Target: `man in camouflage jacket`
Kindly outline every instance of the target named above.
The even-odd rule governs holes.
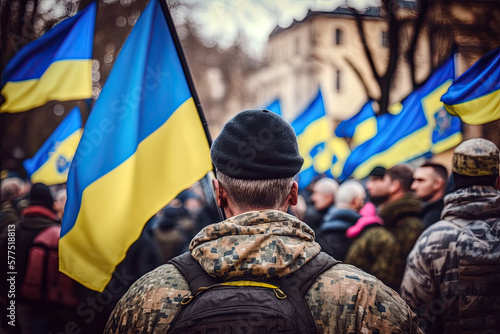
[[[251,110],[240,113],[227,123],[213,145],[211,151],[212,159],[218,171],[214,186],[217,202],[229,219],[206,227],[195,236],[190,245],[190,253],[207,273],[214,277],[235,278],[251,276],[255,278],[280,278],[298,270],[322,251],[310,227],[293,216],[286,213],[288,206],[297,202],[298,186],[292,177],[299,171],[303,161],[299,154],[293,129],[277,115],[266,110]],[[306,298],[319,332],[324,333],[422,333],[417,324],[418,320],[405,302],[391,289],[374,277],[350,265],[337,264],[321,274],[308,291]],[[167,333],[183,297],[190,294],[187,282],[173,264],[166,264],[147,274],[137,281],[123,297],[117,305],[109,319],[105,333]]]
[[[444,198],[444,207],[440,221],[432,225],[422,233],[407,260],[406,269],[401,287],[401,295],[419,316],[422,325],[427,333],[489,333],[498,332],[500,325],[500,296],[498,292],[500,284],[500,197],[498,172],[500,156],[498,148],[491,142],[484,139],[476,138],[464,142],[455,149],[453,160],[453,174],[456,190]]]

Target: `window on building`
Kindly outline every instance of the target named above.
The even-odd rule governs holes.
[[[389,47],[389,41],[388,32],[386,31],[382,31],[381,36],[381,43],[382,47],[386,47],[385,48]]]
[[[342,79],[341,78],[341,74],[340,70],[337,70],[336,73],[336,81],[335,85],[336,89],[336,92],[340,92],[341,91],[341,87],[342,83],[341,84]]]
[[[342,30],[337,28],[335,32],[335,41],[336,45],[341,45],[343,42],[343,32]]]

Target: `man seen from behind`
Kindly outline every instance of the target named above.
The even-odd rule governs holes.
[[[462,142],[455,150],[453,157],[453,178],[456,190],[445,196],[442,220],[432,225],[422,233],[409,255],[401,288],[401,295],[418,315],[426,333],[497,333],[500,327],[500,296],[498,288],[500,284],[500,208],[499,169],[500,153],[495,144],[488,140],[479,137]]]
[[[166,264],[145,275],[134,284],[118,303],[109,320],[105,333],[164,333],[171,330],[172,322],[176,314],[188,311],[179,303],[194,293],[176,266],[187,256],[206,275],[219,282],[237,284],[243,280],[255,282],[272,282],[278,286],[289,277],[303,272],[310,262],[318,264],[318,259],[332,259],[322,252],[311,228],[295,217],[286,213],[289,206],[297,203],[298,185],[293,179],[300,169],[304,161],[299,154],[295,135],[292,127],[279,116],[266,110],[247,110],[236,115],[224,127],[210,149],[212,160],[217,170],[217,179],[213,182],[217,203],[225,213],[227,220],[207,226],[195,236],[190,245],[190,252],[178,257],[175,264]],[[422,333],[416,324],[417,319],[399,295],[375,278],[352,266],[337,263],[312,280],[312,286],[302,295],[315,325],[307,332],[334,333],[362,333],[369,332],[392,333]],[[235,318],[234,330],[244,330],[249,333],[260,333],[253,326],[267,327],[265,320],[250,312]],[[246,293],[240,293],[240,298],[236,295],[216,306],[230,310],[234,301],[244,297]],[[278,305],[287,298],[277,293],[273,300]],[[197,326],[197,319],[188,319],[186,326]],[[193,297],[199,300],[207,292],[206,288]],[[290,291],[283,291],[286,295],[291,296]],[[189,305],[189,298],[182,303]]]

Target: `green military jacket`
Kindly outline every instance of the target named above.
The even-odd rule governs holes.
[[[310,227],[296,218],[280,211],[270,210],[264,210],[244,213],[215,224],[209,225],[197,234],[190,244],[190,253],[210,275],[228,278],[236,278],[250,274],[256,278],[273,277],[281,277],[293,272],[319,254],[320,248]],[[423,333],[418,326],[416,316],[398,294],[374,277],[350,265],[338,264],[321,274],[308,292],[306,298],[320,333]],[[147,274],[137,281],[122,298],[116,306],[108,322],[105,333],[166,333],[178,309],[179,303],[189,292],[188,284],[178,270],[172,264],[166,264]]]
[[[458,190],[444,197],[444,208],[442,214],[442,220],[432,225],[423,232],[408,257],[404,276],[401,287],[401,295],[419,316],[422,325],[427,333],[489,333],[498,332],[500,325],[500,294],[498,293],[500,284],[500,192],[492,187],[482,186],[476,186]]]
[[[396,272],[398,267],[396,254],[398,254],[400,247],[392,233],[383,226],[375,224],[369,227],[364,229],[358,237],[352,243],[348,251],[345,259],[345,263],[351,264],[375,276],[390,287],[396,290],[398,289],[400,281],[398,281]]]
[[[400,286],[407,256],[423,229],[423,224],[421,218],[422,204],[413,194],[409,193],[400,199],[385,204],[379,213],[384,222],[384,226],[373,225],[362,232],[353,242],[346,256],[345,262],[356,266],[374,275],[392,288],[398,290]]]
[[[400,286],[404,271],[407,257],[424,228],[422,218],[422,202],[416,197],[414,193],[407,193],[400,199],[392,202],[386,203],[380,211],[379,214],[384,222],[384,226],[393,234],[398,246],[397,252],[393,253],[394,261],[394,274],[393,281],[396,282],[396,290]]]

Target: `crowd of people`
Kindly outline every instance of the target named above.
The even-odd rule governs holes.
[[[202,317],[198,311],[209,307],[207,301],[183,305],[183,298],[191,295],[192,299],[208,289],[195,282],[202,280],[216,287],[238,280],[260,281],[287,287],[287,277],[314,277],[299,298],[289,291],[284,294],[303,300],[312,317],[290,307],[303,322],[297,325],[301,332],[348,333],[376,332],[409,333],[494,333],[500,326],[500,297],[495,292],[500,282],[500,211],[499,150],[493,142],[478,138],[465,141],[454,150],[451,174],[442,164],[428,160],[416,168],[401,164],[389,168],[375,167],[364,181],[351,179],[342,182],[320,175],[304,190],[294,180],[302,165],[293,129],[278,116],[265,110],[252,110],[239,113],[227,123],[211,147],[212,160],[217,170],[213,186],[215,202],[200,182],[183,192],[147,222],[141,236],[131,247],[104,292],[98,293],[50,272],[50,268],[31,269],[42,247],[50,256],[49,244],[58,242],[41,235],[48,228],[60,228],[66,197],[65,187],[50,188],[42,183],[32,185],[18,177],[5,177],[1,183],[0,232],[0,256],[7,259],[9,232],[15,230],[17,276],[16,281],[17,327],[9,326],[7,295],[8,270],[2,269],[1,313],[2,333],[31,333],[68,332],[68,324],[82,333],[195,332],[202,327],[220,330],[250,326],[248,321],[228,319],[229,310],[223,314],[210,306],[211,317]],[[256,145],[261,129],[271,129],[274,139],[264,145]],[[276,332],[261,324],[272,315],[262,312],[257,332]],[[50,287],[46,278],[39,275],[57,277]],[[188,316],[198,321],[181,321],[183,313]],[[226,215],[221,222],[216,206]],[[244,310],[251,301],[245,300],[239,309]],[[241,282],[239,289],[254,290]],[[254,150],[251,159],[244,154],[250,149]],[[239,150],[229,144],[240,142]]]
[[[41,233],[54,226],[58,231],[53,254],[46,256],[57,256],[57,244],[67,195],[64,185],[48,186],[41,183],[32,184],[15,173],[6,173],[1,182],[0,229],[0,257],[6,260],[11,254],[17,269],[15,278],[16,326],[10,326],[5,313],[8,302],[9,286],[2,283],[0,293],[1,311],[1,324],[0,333],[55,333],[66,332],[65,326],[70,322],[85,333],[98,333],[102,332],[113,307],[134,281],[146,273],[187,250],[192,237],[204,226],[219,220],[215,205],[209,205],[200,182],[181,193],[170,203],[147,222],[141,236],[130,248],[123,262],[119,264],[106,290],[101,293],[96,293],[73,281],[65,287],[48,286],[47,279],[50,275],[55,275],[43,264],[48,260],[44,258],[37,263],[34,255],[41,248],[46,249],[51,240],[42,240]],[[62,300],[48,300],[46,295],[52,292],[74,296],[73,302],[69,304]],[[9,276],[9,261],[5,260],[0,275],[1,281],[5,283]],[[9,237],[15,236],[15,247],[9,248]],[[95,300],[105,300],[100,305],[93,307]],[[30,268],[38,266],[35,271]]]

